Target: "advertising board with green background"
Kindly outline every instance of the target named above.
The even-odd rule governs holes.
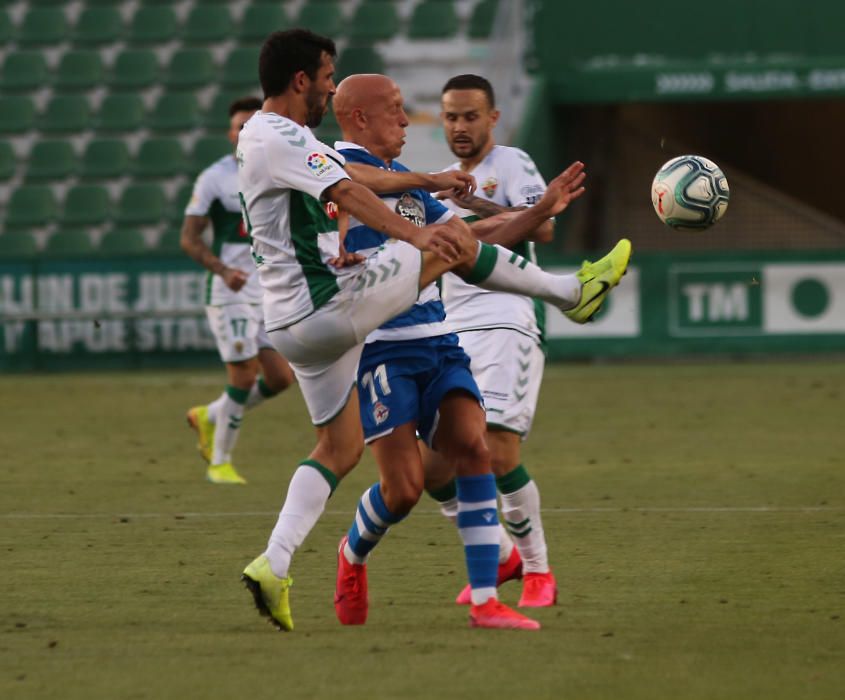
[[[816,253],[636,254],[628,273],[594,322],[581,327],[568,321],[556,309],[547,308],[547,346],[550,359],[662,357],[690,354],[737,355],[773,352],[785,353],[845,352],[845,253]],[[217,362],[215,344],[204,315],[202,299],[207,277],[188,260],[177,258],[102,258],[94,260],[53,260],[0,263],[0,371],[197,366]],[[574,259],[544,261],[548,269],[573,270],[580,262]]]

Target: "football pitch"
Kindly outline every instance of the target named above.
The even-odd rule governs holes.
[[[370,616],[366,627],[341,628],[332,607],[336,544],[349,525],[357,499],[377,473],[369,455],[334,494],[323,517],[294,560],[292,602],[296,631],[280,634],[259,618],[239,580],[241,569],[263,549],[294,468],[312,447],[312,431],[297,389],[246,415],[235,462],[250,484],[244,487],[209,485],[183,416],[187,407],[213,399],[221,389],[222,371],[3,376],[0,430],[0,540],[4,589],[0,601],[0,698],[420,698],[701,698],[842,698],[845,677],[845,361],[549,366],[534,430],[524,449],[524,463],[540,485],[550,557],[560,586],[559,605],[532,614],[544,625],[540,633],[467,629],[467,611],[451,602],[466,580],[457,534],[425,496],[414,513],[388,535],[370,559]],[[520,586],[509,582],[501,590],[504,601],[515,605]]]

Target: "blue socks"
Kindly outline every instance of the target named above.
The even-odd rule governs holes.
[[[459,533],[464,544],[468,576],[472,592],[472,603],[479,606],[491,598],[497,598],[496,588],[498,567],[499,539],[496,484],[493,474],[457,477],[456,482],[457,486],[458,508],[457,522]]]

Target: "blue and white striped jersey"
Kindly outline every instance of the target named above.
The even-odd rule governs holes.
[[[444,335],[450,332],[445,323],[446,315],[437,284],[432,283],[420,292],[417,303],[406,312],[390,320],[368,335],[367,342],[392,340],[406,340]],[[446,207],[424,190],[410,191],[378,195],[389,208],[418,226],[442,223],[454,216]],[[345,240],[345,246],[348,251],[367,255],[373,252],[389,240],[388,236],[369,227],[350,217],[349,227]],[[358,163],[395,171],[408,172],[407,168],[395,161],[389,165],[360,146],[350,142],[336,142],[335,147],[345,158],[348,163]]]

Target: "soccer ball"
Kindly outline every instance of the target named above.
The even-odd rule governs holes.
[[[704,157],[693,155],[684,155],[668,161],[659,169],[652,183],[651,192],[653,206],[659,218],[670,227],[682,230],[699,230],[707,228],[720,219],[727,209],[730,195],[729,187],[725,175],[715,163]]]

